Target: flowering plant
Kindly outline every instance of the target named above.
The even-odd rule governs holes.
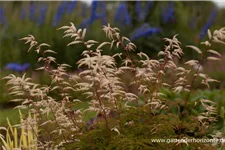
[[[28,51],[33,49],[42,56],[37,61],[44,64],[36,70],[42,70],[48,73],[51,79],[51,85],[42,85],[32,82],[31,78],[27,78],[25,74],[21,77],[17,77],[12,74],[8,75],[4,79],[8,80],[7,84],[12,85],[11,94],[17,97],[12,101],[21,101],[21,105],[16,107],[22,109],[29,109],[30,112],[35,114],[38,127],[37,145],[38,149],[114,149],[119,147],[121,149],[150,149],[183,148],[189,146],[196,148],[202,148],[210,146],[204,143],[174,143],[167,144],[163,143],[155,144],[149,139],[154,138],[208,138],[208,135],[219,138],[224,137],[225,132],[213,129],[213,124],[217,119],[218,115],[215,108],[215,103],[202,97],[197,100],[193,103],[189,101],[193,88],[201,84],[205,85],[209,88],[211,82],[220,82],[199,71],[203,61],[216,61],[220,59],[220,54],[212,48],[212,42],[224,44],[225,36],[225,27],[212,33],[208,29],[208,34],[209,40],[201,43],[206,46],[204,50],[194,46],[188,45],[187,47],[195,51],[201,56],[201,60],[189,60],[182,64],[178,63],[180,58],[184,55],[181,45],[176,35],[171,38],[164,38],[166,43],[165,48],[158,53],[159,59],[152,59],[142,51],[135,56],[131,53],[138,48],[128,38],[121,35],[118,28],[112,27],[108,24],[107,26],[103,26],[103,30],[109,40],[101,43],[94,40],[86,40],[86,29],[77,29],[73,23],[68,26],[64,26],[58,29],[64,31],[64,37],[70,37],[73,39],[67,46],[82,44],[85,48],[82,54],[83,58],[77,62],[78,67],[82,69],[80,73],[73,75],[67,73],[68,64],[59,64],[54,57],[55,53],[48,44],[38,42],[32,34],[21,39],[30,44]],[[171,101],[167,100],[167,96],[162,92],[161,88],[168,88],[177,93],[184,93],[186,98],[180,101]],[[85,113],[92,111],[96,113],[96,117],[87,124],[84,119]],[[114,47],[121,49],[121,53],[116,53],[112,55],[104,55],[103,51],[107,49],[111,49]],[[128,86],[122,77],[128,73],[131,75],[132,81]],[[85,100],[73,97],[72,93],[78,93],[86,96]],[[197,115],[193,114],[190,108],[194,109],[200,107],[203,111]],[[172,73],[176,75],[175,80],[169,81],[164,79]],[[88,108],[79,108],[78,104],[88,102]],[[58,97],[50,95],[53,92],[58,93]],[[133,91],[127,89],[131,84],[133,87]],[[187,78],[192,78],[192,83],[188,82]],[[116,63],[118,58],[122,64]]]

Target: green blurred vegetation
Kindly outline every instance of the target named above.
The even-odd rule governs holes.
[[[51,49],[55,50],[58,54],[56,57],[59,63],[67,63],[71,65],[76,69],[76,62],[80,59],[80,55],[84,49],[82,46],[75,46],[65,47],[70,40],[71,39],[62,38],[62,32],[55,30],[59,27],[69,24],[69,22],[73,22],[76,26],[80,26],[83,20],[90,16],[90,8],[87,9],[87,17],[81,17],[80,15],[82,2],[79,2],[72,14],[64,14],[62,17],[62,21],[55,27],[52,26],[52,21],[60,2],[34,2],[36,5],[35,22],[33,22],[28,19],[30,2],[26,1],[21,2],[0,2],[1,6],[6,10],[5,14],[7,19],[5,25],[0,25],[1,31],[0,45],[1,49],[0,53],[1,59],[0,67],[2,68],[9,62],[15,62],[22,63],[27,62],[31,63],[33,68],[36,67],[36,61],[38,57],[34,52],[28,54],[26,53],[27,47],[23,42],[17,40],[30,34],[35,36],[38,41],[48,43],[51,45]],[[135,11],[135,1],[127,2],[132,19],[132,26],[125,26],[121,27],[118,23],[113,20],[117,6],[121,2],[106,2],[108,6],[107,13],[107,21],[114,26],[118,26],[121,30],[121,34],[122,34],[128,37],[132,34],[134,30],[141,26],[144,23],[148,23],[153,27],[158,27],[162,28],[162,33],[146,37],[143,37],[133,41],[137,45],[138,49],[137,52],[142,51],[148,54],[152,57],[155,57],[155,54],[164,47],[162,40],[165,37],[171,37],[176,34],[179,34],[179,39],[183,44],[188,45],[193,44],[199,46],[200,41],[197,41],[196,37],[200,32],[202,28],[207,21],[212,9],[216,6],[214,3],[209,1],[199,2],[187,2],[175,1],[175,22],[162,23],[162,8],[167,7],[169,2],[153,1],[152,7],[151,7],[145,20],[141,21],[136,21],[137,15]],[[87,39],[94,39],[98,41],[104,41],[104,35],[100,28],[101,22],[102,21],[98,20],[88,26],[88,30]],[[213,30],[219,28],[225,24],[223,17],[225,13],[224,9],[220,7],[215,21],[210,29]],[[43,3],[48,5],[46,17],[44,24],[37,26],[37,18],[40,13],[39,9]],[[25,20],[20,20],[19,17],[20,12],[25,6],[27,13]],[[185,57],[193,57],[195,53],[184,47]],[[191,22],[197,22],[194,28],[189,27]],[[106,51],[107,54],[114,53],[113,51]],[[219,51],[223,51],[221,47],[217,46]],[[146,2],[142,2],[144,5]]]
[[[213,89],[215,90],[197,90],[192,93],[190,97],[190,103],[189,110],[196,115],[201,111],[201,108],[198,107],[198,103],[200,99],[207,99],[212,101],[215,102],[218,113],[219,114],[224,113],[225,103],[225,90],[219,90]],[[181,102],[181,106],[182,105],[184,98],[185,100],[186,94],[182,93],[178,94],[170,91],[171,90],[166,89],[162,89],[162,92],[165,93],[167,101],[168,100],[178,102],[178,103]]]
[[[20,118],[18,109],[0,109],[0,126],[4,126],[7,127],[8,125],[6,118],[7,118],[9,119],[11,124],[14,125],[19,124],[20,122]],[[27,114],[27,111],[26,110],[22,110],[23,115],[24,114]]]

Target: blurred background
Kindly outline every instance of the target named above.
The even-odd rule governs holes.
[[[30,34],[34,35],[41,44],[43,42],[51,45],[51,49],[57,52],[56,58],[58,63],[67,63],[73,67],[68,71],[76,74],[77,68],[76,62],[82,57],[80,55],[85,48],[81,46],[65,46],[72,40],[69,38],[63,38],[63,32],[55,30],[64,25],[69,25],[70,22],[73,22],[77,28],[87,28],[86,39],[93,39],[97,41],[106,41],[105,36],[101,29],[102,25],[109,23],[114,27],[118,27],[121,31],[121,34],[131,39],[134,44],[138,47],[137,52],[146,52],[151,58],[155,58],[157,53],[164,48],[163,38],[167,37],[171,38],[174,34],[179,34],[178,38],[182,43],[185,55],[181,61],[184,61],[191,58],[197,58],[196,53],[190,49],[186,49],[184,45],[195,45],[201,47],[200,42],[207,39],[207,29],[214,30],[225,26],[225,3],[222,1],[132,1],[116,1],[112,2],[108,1],[59,1],[55,2],[35,1],[14,1],[9,2],[5,1],[0,1],[0,78],[12,73],[20,75],[26,72],[34,81],[39,83],[48,84],[50,80],[45,73],[33,71],[34,69],[41,65],[37,63],[38,55],[33,51],[27,53],[28,46],[17,40]],[[215,45],[214,48],[222,54],[222,61],[211,64],[204,64],[204,71],[214,78],[218,79],[222,83],[213,85],[211,90],[205,90],[205,88],[196,91],[195,95],[208,97],[219,103],[218,110],[225,105],[225,65],[224,45]],[[18,112],[11,109],[18,104],[8,101],[12,98],[8,94],[7,87],[4,80],[0,80],[0,126],[6,124],[5,119],[7,115],[11,120],[16,122],[16,117]],[[121,48],[116,50],[107,50],[102,53],[106,54],[113,54],[122,50]],[[171,93],[168,93],[171,99],[181,98]],[[194,95],[192,99],[197,99]]]

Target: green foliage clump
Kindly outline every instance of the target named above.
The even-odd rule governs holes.
[[[191,143],[187,144],[183,143],[181,145],[177,145],[174,143],[168,141],[164,143],[162,142],[154,142],[153,139],[166,139],[189,138],[206,138],[206,136],[210,131],[203,128],[200,123],[193,120],[182,122],[178,115],[170,113],[166,114],[160,114],[156,115],[150,114],[149,107],[140,107],[136,108],[132,108],[125,111],[121,117],[121,119],[124,125],[122,133],[116,131],[112,132],[112,137],[109,139],[107,135],[107,130],[105,127],[104,123],[100,121],[95,124],[92,129],[85,134],[80,137],[80,142],[76,143],[71,143],[66,145],[66,149],[76,149],[76,148],[84,150],[87,149],[102,149],[113,150],[117,149],[119,150],[132,149],[130,150],[139,149],[182,149],[190,147],[193,149],[204,148],[208,147],[210,145],[205,145],[201,143]],[[116,127],[116,119],[111,119],[111,127]]]
[[[74,67],[70,70],[75,70],[77,66],[74,62],[78,61],[83,50],[83,46],[79,46],[75,49],[72,47],[64,47],[68,40],[61,41],[60,34],[61,33],[55,32],[55,28],[52,27],[52,23],[54,16],[57,12],[57,8],[60,6],[60,2],[38,2],[40,1],[32,2],[25,1],[17,2],[14,1],[10,2],[6,2],[2,1],[0,5],[4,8],[6,17],[6,24],[0,26],[1,30],[1,34],[0,45],[1,49],[0,53],[1,59],[0,67],[2,68],[9,62],[16,62],[21,63],[28,62],[32,64],[32,68],[35,68],[36,60],[38,56],[34,53],[30,53],[30,56],[24,57],[26,54],[25,50],[26,46],[16,41],[24,35],[30,34],[34,35],[38,39],[49,43],[58,54],[56,57],[58,62],[63,63],[67,63]],[[216,4],[211,1],[195,2],[179,1],[173,2],[174,6],[174,10],[175,22],[163,23],[162,18],[162,8],[167,8],[170,2],[162,1],[153,1],[150,9],[146,11],[147,17],[141,21],[137,21],[136,2],[134,1],[129,1],[125,3],[129,6],[129,13],[132,19],[132,26],[121,26],[121,30],[122,34],[128,37],[131,36],[134,30],[138,28],[145,23],[147,23],[152,27],[157,27],[162,28],[163,32],[159,34],[141,38],[134,41],[138,48],[137,52],[143,52],[153,57],[163,48],[162,39],[164,37],[170,37],[176,33],[180,33],[179,40],[183,43],[193,44],[193,43],[197,44],[196,39],[202,28],[208,20],[212,8],[216,7]],[[81,8],[84,2],[79,1],[75,10],[70,14],[63,14],[61,22],[57,26],[57,27],[71,21],[78,25],[79,25],[86,19],[91,16],[90,6],[87,6],[87,16],[83,17],[80,16]],[[101,25],[101,21],[99,19],[87,27],[90,31],[88,38],[97,40],[99,41],[104,40],[104,36],[97,28]],[[106,12],[108,22],[113,22],[117,7],[121,2],[106,2],[107,7]],[[214,23],[211,29],[213,30],[225,24],[223,20],[225,8],[218,8],[218,14]],[[40,14],[41,14],[40,9],[43,4],[48,6],[45,19],[43,24],[37,26],[37,20]],[[35,21],[31,21],[28,17],[31,3],[35,3],[35,8],[36,12],[34,15]],[[194,57],[194,53],[185,48],[184,47],[185,57],[190,58]],[[26,18],[23,20],[19,20],[22,9],[27,11]],[[190,28],[189,24],[194,23],[196,27]],[[148,3],[143,1],[141,5],[146,6]],[[220,46],[216,48],[221,51],[224,49]],[[107,54],[112,55],[111,51],[106,51]],[[116,20],[115,25],[120,25]],[[25,24],[27,28],[23,28]]]

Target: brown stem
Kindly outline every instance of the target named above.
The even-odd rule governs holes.
[[[109,140],[111,137],[111,135],[109,126],[107,118],[107,115],[105,109],[103,109],[102,102],[100,97],[97,91],[95,93],[99,102],[99,104],[101,108],[101,110],[102,110],[104,114],[103,113],[103,117],[105,121],[106,127],[108,131]]]
[[[74,119],[73,115],[71,113],[67,113],[65,112],[66,115],[72,120],[74,127],[78,127],[80,130],[81,132],[83,130],[81,126],[80,128],[80,126],[76,120],[77,119]],[[90,139],[88,135],[87,138],[87,139],[89,143],[92,150],[94,150],[93,144]]]
[[[115,104],[118,115],[120,129],[123,134],[122,124],[120,123],[122,123],[120,115],[121,113],[117,103],[117,101],[115,97],[113,97],[114,103]],[[112,94],[111,93],[115,93],[114,92],[110,83],[109,82],[108,86],[110,90],[110,96],[112,97]],[[105,78],[107,78],[106,73],[104,70],[103,71]]]
[[[135,67],[133,59],[131,57],[129,52],[128,51],[126,46],[122,43],[121,38],[120,40],[117,36],[116,39],[120,44],[122,46],[126,53],[126,59],[129,59],[131,62],[132,74],[135,84],[137,84],[136,74],[134,68]],[[136,105],[138,106],[139,102],[138,103],[138,98],[136,101]],[[137,91],[138,91],[137,87],[136,90]]]
[[[105,121],[106,127],[108,131],[108,135],[110,139],[111,136],[110,131],[108,123],[107,116],[105,110],[106,109],[103,109],[102,102],[100,97],[97,91],[95,93],[97,98],[99,102],[100,108],[101,106],[101,110],[103,111],[104,115],[103,116]],[[85,44],[84,38],[81,37],[80,34],[77,33],[77,31],[73,30],[75,34],[76,32],[81,39],[83,43],[87,50],[89,49],[87,45],[88,44]]]
[[[160,71],[162,70],[163,72],[168,61],[166,56],[164,59],[164,62],[160,69]],[[150,101],[153,97],[153,95],[156,89],[157,91],[158,87],[159,84],[156,84],[153,88],[151,96],[150,97]],[[161,77],[161,72],[159,72],[157,74],[157,81],[159,81]]]
[[[199,72],[201,65],[204,61],[206,56],[206,53],[204,53],[202,57],[201,62],[199,62],[199,64],[195,73],[192,81],[190,86],[190,90],[187,95],[185,99],[183,113],[182,111],[182,115],[185,115],[186,112],[188,99],[190,98],[190,95],[193,89],[194,84],[196,79],[197,79],[197,75]]]

